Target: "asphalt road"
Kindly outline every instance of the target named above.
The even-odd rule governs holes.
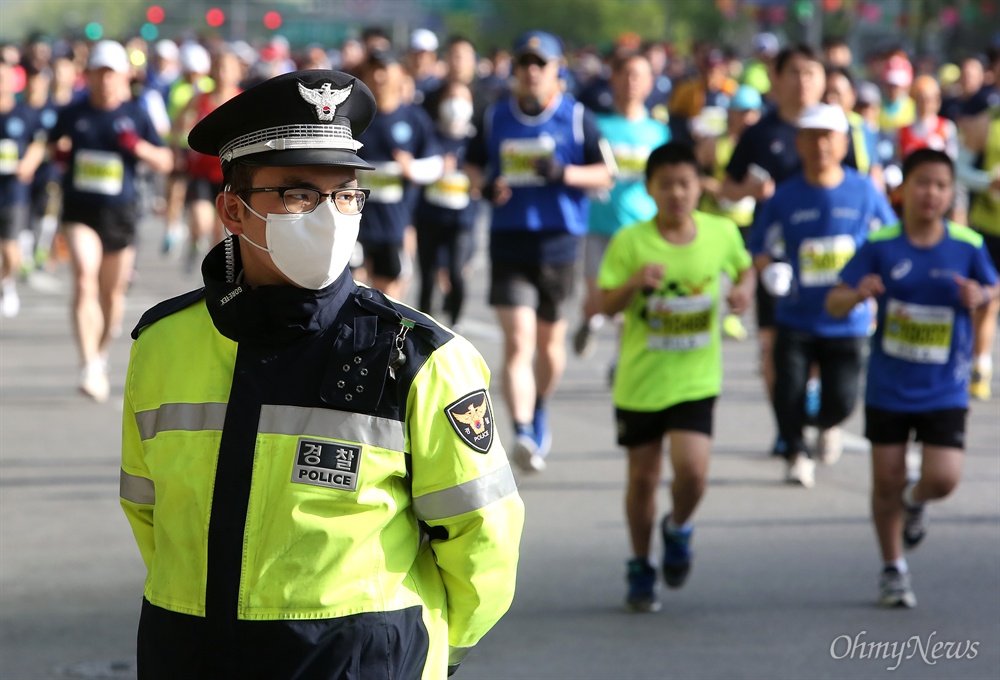
[[[725,389],[716,409],[716,432],[708,495],[697,513],[694,569],[684,589],[663,593],[664,610],[652,615],[627,614],[622,609],[627,542],[622,503],[625,461],[615,445],[606,370],[615,346],[610,332],[603,333],[595,356],[586,362],[571,357],[563,384],[552,404],[556,440],[546,473],[521,479],[520,489],[527,508],[517,594],[511,610],[462,666],[457,679],[808,678],[999,678],[1000,662],[1000,401],[973,404],[963,482],[952,497],[931,507],[929,537],[909,558],[919,605],[915,610],[883,610],[874,605],[880,566],[868,511],[870,473],[859,413],[848,421],[848,449],[838,465],[819,469],[817,487],[811,491],[782,484],[783,464],[765,455],[774,431],[757,375],[755,341],[725,343]],[[105,405],[92,404],[76,392],[77,359],[68,328],[68,273],[65,268],[22,284],[23,314],[0,324],[0,678],[14,680],[69,678],[134,679],[133,646],[144,574],[139,555],[118,504],[121,398],[128,353],[127,337],[116,344],[111,357],[112,399]],[[126,329],[153,303],[199,285],[175,260],[162,259],[157,251],[159,227],[152,224],[140,249],[139,276],[130,293]],[[501,342],[478,275],[463,328],[497,371]],[[494,388],[500,434],[510,440],[508,419],[496,384]]]

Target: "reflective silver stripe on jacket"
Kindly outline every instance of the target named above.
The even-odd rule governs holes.
[[[446,518],[477,510],[516,492],[517,487],[510,466],[506,465],[481,477],[450,488],[426,494],[414,499],[415,514],[420,520],[428,521]]]
[[[155,502],[155,488],[152,480],[143,477],[132,475],[121,469],[120,476],[120,497],[125,500],[138,504],[153,505]]]
[[[219,431],[223,429],[227,407],[227,403],[166,403],[158,408],[135,413],[135,417],[142,441],[151,439],[161,432],[168,431],[201,431],[210,430]]]
[[[394,451],[403,451],[404,445],[403,422],[369,415],[327,409],[277,405],[263,405],[258,428],[260,433],[299,436],[311,436],[349,441]]]

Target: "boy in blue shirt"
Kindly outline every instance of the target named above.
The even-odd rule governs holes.
[[[866,391],[866,436],[872,443],[873,475],[872,512],[884,565],[880,583],[880,603],[886,606],[916,606],[902,547],[915,547],[925,534],[924,503],[948,496],[961,475],[968,398],[969,365],[972,357],[972,312],[1000,294],[997,273],[983,245],[982,237],[970,229],[945,220],[954,194],[953,164],[946,153],[924,149],[913,152],[904,162],[903,223],[872,234],[840,274],[840,283],[829,294],[825,305],[830,315],[843,318],[869,299],[877,299],[879,322],[872,340]],[[908,483],[905,456],[911,429],[922,443],[923,453],[919,480]]]
[[[886,201],[867,178],[842,165],[848,146],[848,120],[840,106],[820,104],[805,109],[798,120],[797,145],[804,171],[781,184],[773,196],[757,210],[748,245],[766,287],[777,268],[790,274],[787,291],[769,290],[777,296],[775,309],[776,333],[774,352],[775,377],[774,404],[781,437],[786,443],[787,481],[811,488],[815,482],[815,464],[802,436],[806,422],[805,397],[811,364],[819,365],[822,389],[821,404],[814,421],[820,430],[817,446],[819,458],[829,464],[838,460],[841,450],[839,424],[852,413],[857,396],[863,344],[872,319],[868,306],[859,306],[842,319],[831,318],[823,308],[827,292],[837,283],[839,272],[872,230],[897,219]],[[774,262],[786,256],[787,262]]]

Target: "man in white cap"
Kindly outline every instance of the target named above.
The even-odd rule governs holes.
[[[137,222],[136,167],[141,161],[158,173],[170,172],[173,154],[164,147],[147,113],[129,97],[129,59],[122,44],[107,40],[96,43],[89,56],[87,75],[89,96],[62,109],[50,135],[53,156],[67,163],[63,183],[64,204],[62,226],[69,248],[73,271],[72,318],[82,365],[79,390],[98,402],[106,401],[109,391],[106,360],[110,343],[120,332],[127,286],[133,268]]]
[[[774,405],[780,433],[787,445],[787,481],[811,488],[815,482],[815,463],[802,435],[806,423],[805,394],[811,364],[819,367],[822,389],[820,407],[814,421],[820,431],[815,452],[822,462],[832,464],[839,458],[842,448],[838,425],[852,413],[857,397],[863,345],[872,321],[869,306],[860,303],[844,319],[834,319],[824,309],[825,296],[837,283],[840,271],[871,231],[898,220],[887,203],[868,178],[841,164],[847,154],[849,125],[842,107],[820,103],[803,110],[797,122],[796,146],[802,161],[803,172],[784,181],[756,213],[748,245],[765,284],[776,298],[775,310],[776,334],[773,357],[775,369]]]
[[[414,81],[415,90],[413,104],[422,104],[426,94],[439,88],[441,84],[438,56],[439,41],[434,32],[424,28],[419,28],[412,31],[407,58],[407,68]]]

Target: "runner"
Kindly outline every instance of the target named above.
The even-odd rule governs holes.
[[[660,523],[663,546],[662,570],[667,586],[678,589],[685,582],[691,563],[692,516],[705,490],[712,435],[714,401],[721,391],[721,347],[718,314],[721,274],[725,272],[737,280],[726,301],[734,313],[741,313],[750,305],[755,279],[750,258],[734,221],[695,211],[701,191],[698,164],[692,151],[680,143],[670,143],[651,152],[645,171],[647,189],[657,206],[656,217],[622,229],[611,240],[598,274],[604,312],[610,316],[624,311],[625,321],[613,393],[619,444],[628,450],[629,468],[625,503],[633,555],[627,566],[628,594],[625,606],[634,611],[657,611],[659,607],[654,585],[657,577],[649,556],[661,470],[664,437],[668,435],[674,478],[671,488],[672,509]]]
[[[872,512],[883,563],[879,600],[884,606],[916,606],[902,547],[914,548],[923,538],[926,530],[925,502],[945,497],[953,490],[961,476],[968,401],[969,364],[972,358],[971,313],[1000,295],[996,272],[985,249],[980,234],[944,219],[954,194],[953,164],[948,155],[938,150],[924,149],[913,152],[904,163],[903,224],[874,232],[840,273],[840,284],[827,296],[826,307],[831,316],[844,317],[868,299],[878,300],[879,322],[872,341],[866,392],[866,437],[871,441],[873,479]],[[911,430],[922,444],[922,464],[918,479],[908,481],[905,457]]]

